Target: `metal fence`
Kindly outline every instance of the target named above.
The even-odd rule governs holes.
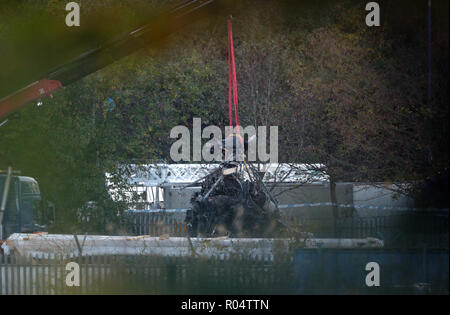
[[[266,257],[230,257],[225,260],[217,258],[143,256],[86,256],[70,258],[58,257],[23,257],[11,255],[3,256],[0,266],[0,295],[21,294],[29,295],[34,294],[48,295],[63,294],[281,294],[294,292],[293,283],[293,255],[278,256],[274,261]],[[76,262],[79,266],[79,286],[67,286],[66,277],[73,279],[66,267],[69,262]]]
[[[428,251],[419,250],[367,249],[306,249],[300,248],[293,252],[270,257],[231,256],[226,258],[168,257],[144,255],[123,256],[103,255],[105,256],[59,257],[38,256],[40,257],[3,256],[0,262],[0,295],[20,294],[25,295],[98,294],[222,294],[230,295],[243,294],[419,294],[448,294],[448,250]],[[366,287],[364,280],[367,274],[366,264],[373,261],[379,263],[381,270],[381,287]],[[67,263],[76,262],[79,267],[79,286],[69,286],[66,280],[74,280],[72,270],[66,270]]]
[[[313,233],[315,237],[322,238],[363,238],[372,237],[384,240],[384,248],[424,248],[449,249],[449,228],[448,213],[411,212],[409,213],[401,213],[384,216],[358,217],[339,218],[336,222],[331,219],[299,219],[298,221],[302,230],[309,231]],[[295,223],[295,218],[290,220]]]
[[[142,235],[159,236],[163,235],[176,236],[186,236],[187,230],[186,224],[184,222],[185,214],[184,212],[178,213],[154,212],[142,211],[128,212],[124,217],[123,223],[126,227],[128,232],[134,235]]]
[[[305,248],[297,249],[294,265],[296,278],[295,283],[298,294],[442,294],[449,295],[449,253],[448,249],[429,250],[425,249],[397,249],[375,248],[366,249],[362,248],[345,249],[341,248],[321,248],[317,249]],[[367,287],[365,280],[368,273],[366,267],[369,262],[376,262],[380,269],[380,287]]]
[[[448,212],[403,212],[386,216],[354,217],[340,218],[335,221],[331,218],[305,218],[293,215],[284,215],[281,219],[297,231],[312,232],[316,238],[363,238],[372,237],[382,239],[388,248],[449,248],[448,217]],[[186,236],[187,229],[184,223],[184,212],[171,213],[161,212],[147,212],[143,211],[130,213],[126,216],[125,222],[128,232],[134,235],[141,235],[160,236],[165,234],[171,236]]]

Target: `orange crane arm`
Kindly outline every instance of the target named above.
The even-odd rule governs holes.
[[[132,31],[114,38],[108,41],[98,48],[94,49],[82,54],[76,59],[61,66],[57,69],[49,73],[39,80],[1,99],[0,100],[0,119],[4,118],[32,101],[50,95],[59,89],[84,77],[100,69],[105,67],[115,61],[128,55],[145,46],[157,43],[161,40],[182,27],[206,15],[217,12],[223,5],[224,0],[190,0],[182,3],[174,8],[168,9],[154,19],[148,24],[142,26]]]

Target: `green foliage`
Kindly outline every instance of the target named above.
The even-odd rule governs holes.
[[[278,125],[280,133],[280,162],[326,163],[336,180],[391,181],[420,180],[448,165],[448,31],[438,27],[446,20],[437,20],[434,65],[434,91],[432,108],[426,105],[426,62],[425,31],[417,32],[417,18],[408,19],[408,15],[390,4],[393,14],[386,17],[382,28],[368,29],[364,23],[365,12],[358,1],[337,2],[327,1],[320,5],[315,2],[255,3],[236,3],[233,25],[238,78],[240,121],[242,125]],[[74,224],[77,209],[90,200],[98,202],[105,213],[101,226],[108,233],[105,221],[112,222],[123,205],[112,204],[105,187],[105,171],[117,176],[120,171],[119,164],[140,161],[169,160],[170,129],[177,125],[191,126],[193,117],[201,117],[204,125],[228,125],[226,18],[202,20],[170,38],[166,46],[158,50],[145,49],[93,74],[55,94],[53,99],[45,98],[42,106],[30,106],[10,116],[8,122],[0,128],[0,170],[10,165],[39,180],[44,197],[55,202],[60,222],[65,223],[64,229]],[[130,27],[142,15],[128,6],[124,18]],[[9,34],[8,23],[0,23],[0,34]],[[59,5],[59,1],[47,1],[51,13]],[[427,163],[428,151],[431,147],[435,157],[432,164]],[[27,59],[27,54],[19,50],[18,58]],[[104,37],[113,29],[102,29]],[[399,27],[399,20],[410,27]],[[8,67],[3,73],[14,73]],[[13,60],[9,53],[4,60]],[[22,2],[17,5],[26,6],[28,2]]]

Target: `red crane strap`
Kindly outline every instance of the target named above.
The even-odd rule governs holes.
[[[235,117],[237,132],[239,134],[238,106],[237,82],[236,76],[236,72],[234,52],[232,32],[232,25],[231,20],[228,20],[228,57],[229,79],[229,120],[230,130],[232,130],[233,121],[232,120],[232,102],[234,103],[234,107]]]

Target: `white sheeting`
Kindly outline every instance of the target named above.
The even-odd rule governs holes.
[[[287,253],[293,241],[286,239],[281,239],[215,238],[191,238],[192,248],[186,237],[161,237],[139,236],[112,236],[88,235],[84,240],[84,235],[78,235],[79,244],[85,243],[82,247],[82,255],[150,255],[173,256],[187,256],[196,255],[208,257],[212,256],[225,257],[233,253],[236,254],[241,253],[252,256],[262,256],[272,258],[278,253]],[[24,256],[56,255],[73,256],[79,256],[79,251],[74,235],[52,234],[28,234],[16,233],[7,238],[6,245],[8,250]],[[383,247],[383,241],[376,239],[308,239],[295,246],[306,248],[378,248]]]

